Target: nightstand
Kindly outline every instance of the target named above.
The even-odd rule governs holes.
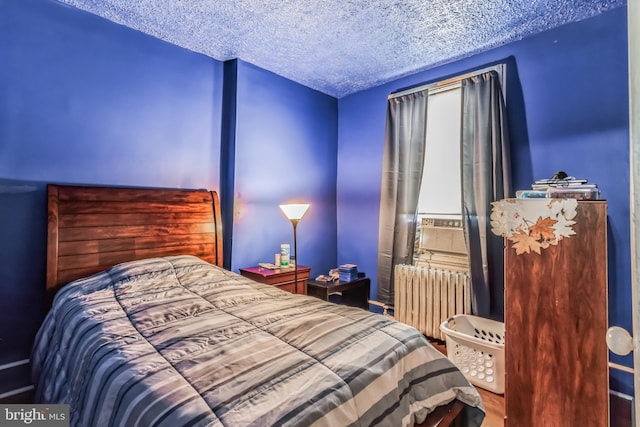
[[[309,280],[307,284],[307,294],[328,301],[331,294],[341,293],[340,303],[369,310],[369,305],[368,301],[370,288],[370,279],[366,277],[362,277],[349,281],[339,281],[325,282],[313,280]]]
[[[295,272],[293,267],[274,269],[272,270],[259,267],[248,267],[239,269],[241,275],[252,279],[258,282],[278,287],[278,288],[292,293],[303,294],[307,294],[307,281],[310,276],[311,267],[305,266],[299,266],[297,274],[298,278],[297,285],[295,282]]]

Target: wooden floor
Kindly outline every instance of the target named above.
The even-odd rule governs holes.
[[[482,427],[504,427],[504,396],[496,394],[478,387],[476,387],[483,401],[486,415],[482,425]],[[443,342],[432,341],[432,345],[444,354],[446,354],[446,347]]]
[[[482,424],[482,427],[504,427],[504,396],[496,394],[478,387],[477,388],[482,398],[486,413],[485,418]]]

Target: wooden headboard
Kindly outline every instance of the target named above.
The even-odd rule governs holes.
[[[46,289],[50,298],[63,285],[71,281],[103,270],[122,262],[160,256],[189,254],[197,256],[213,264],[222,266],[222,229],[219,199],[216,192],[203,190],[154,189],[70,186],[49,184],[48,189],[48,228]]]

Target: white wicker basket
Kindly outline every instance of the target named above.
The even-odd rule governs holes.
[[[459,368],[472,384],[483,388],[498,394],[504,394],[504,377],[505,373],[504,350],[504,323],[470,315],[456,315],[441,323],[440,327],[446,338],[447,357]]]

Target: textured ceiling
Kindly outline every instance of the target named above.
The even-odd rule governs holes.
[[[222,61],[237,58],[338,98],[368,88],[453,60],[516,40],[555,27],[587,18],[626,4],[625,0],[306,0],[57,0],[174,44]]]

